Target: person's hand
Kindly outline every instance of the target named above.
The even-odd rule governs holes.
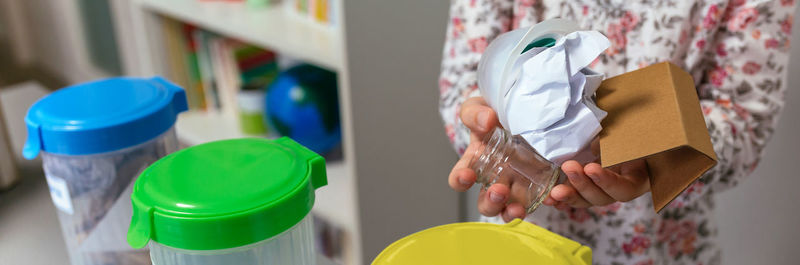
[[[621,164],[605,169],[597,163],[590,163],[583,166],[575,161],[568,161],[562,164],[561,168],[568,177],[568,181],[553,188],[542,204],[553,206],[561,210],[565,210],[569,207],[578,208],[584,208],[594,206],[604,206],[618,201],[625,202],[635,199],[649,191],[650,187],[649,180],[649,173],[646,163],[643,159],[639,159]]]
[[[471,143],[460,160],[456,163],[448,177],[449,184],[452,189],[463,192],[469,189],[477,181],[477,175],[473,170],[469,168],[469,164],[476,151],[479,147],[486,134],[491,132],[496,127],[500,125],[496,113],[486,102],[482,97],[474,97],[466,100],[461,106],[460,113],[460,117],[464,125],[469,128],[471,132],[470,139]],[[502,215],[504,220],[509,221],[515,218],[524,218],[526,213],[523,205],[517,202],[507,203],[512,194],[509,183],[496,183],[485,190],[482,189],[479,196],[478,207],[480,213],[485,216],[491,216]],[[528,191],[522,189],[514,189],[520,198]]]
[[[636,198],[649,191],[649,173],[644,160],[636,160],[605,169],[596,163],[589,163],[584,166],[575,161],[568,161],[562,164],[561,168],[568,177],[568,181],[555,186],[543,203],[565,211],[568,207],[581,208],[606,205],[619,201],[625,202]],[[469,168],[469,164],[487,134],[500,125],[495,112],[488,105],[482,97],[473,97],[463,102],[459,114],[462,121],[471,131],[470,144],[459,161],[455,165],[448,176],[448,183],[452,189],[463,192],[471,188],[478,178],[476,172]],[[524,205],[509,198],[526,198],[527,185],[515,185],[515,182],[499,181],[486,189],[482,189],[479,196],[478,207],[479,212],[485,216],[495,216],[499,215],[507,222],[515,218],[524,218],[526,214]],[[592,147],[596,149],[596,141]]]

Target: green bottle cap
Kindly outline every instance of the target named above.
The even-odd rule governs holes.
[[[323,158],[290,139],[285,137],[275,140],[253,138],[217,141],[191,147],[174,153],[159,160],[146,169],[135,183],[132,195],[133,215],[127,238],[128,243],[135,248],[142,248],[151,240],[170,247],[193,250],[207,250],[231,248],[254,243],[277,235],[291,228],[305,217],[314,205],[314,190],[327,184],[325,162]]]

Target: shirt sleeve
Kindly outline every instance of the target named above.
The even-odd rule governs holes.
[[[718,160],[718,164],[686,190],[674,203],[685,205],[707,193],[723,191],[735,186],[755,169],[765,147],[773,132],[784,104],[785,80],[789,54],[789,48],[794,1],[729,1],[728,6],[708,6],[709,11],[698,28],[716,25],[717,29],[708,35],[709,39],[701,39],[692,44],[701,49],[703,54],[701,80],[698,86],[701,106]],[[715,14],[714,9],[723,11]]]
[[[447,29],[439,80],[440,96],[439,108],[445,127],[446,132],[456,151],[461,155],[469,143],[469,130],[464,126],[459,117],[460,106],[463,101],[470,97],[479,95],[476,76],[477,65],[484,50],[492,39],[500,34],[509,30],[511,21],[512,1],[504,0],[451,0],[450,15]]]

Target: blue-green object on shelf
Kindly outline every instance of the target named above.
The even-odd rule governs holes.
[[[283,136],[287,136],[317,153],[324,154],[329,152],[341,143],[341,128],[340,123],[336,74],[327,70],[307,64],[301,64],[281,73],[269,87],[266,97],[267,115],[271,126]]]

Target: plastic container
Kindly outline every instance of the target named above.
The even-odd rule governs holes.
[[[459,223],[440,226],[421,231],[403,238],[395,242],[382,251],[371,264],[376,265],[417,265],[426,264],[449,265],[483,265],[487,264],[520,265],[536,264],[559,265],[591,265],[592,250],[587,247],[520,219],[516,219],[505,225],[485,223]]]
[[[487,135],[473,155],[469,165],[477,174],[477,183],[482,184],[482,189],[487,189],[491,184],[500,183],[507,185],[511,191],[509,202],[518,202],[522,204],[528,214],[533,212],[547,196],[552,188],[563,174],[559,166],[543,157],[520,136],[511,134],[499,127],[494,129],[492,133]]]
[[[286,137],[275,140],[254,138],[218,141],[190,147],[163,158],[144,171],[136,182],[131,198],[134,212],[128,235],[128,242],[132,247],[141,248],[149,243],[153,265],[270,264],[291,264],[295,265],[316,264],[313,236],[313,223],[309,213],[314,203],[314,190],[327,184],[324,158]]]
[[[125,232],[130,220],[131,208],[128,198],[134,178],[151,163],[177,149],[177,143],[173,127],[177,114],[187,109],[184,90],[160,78],[145,79],[127,78],[113,78],[64,88],[39,100],[30,108],[25,120],[28,128],[28,138],[23,151],[25,157],[32,160],[42,151],[43,165],[53,202],[56,207],[64,238],[72,265],[115,264],[150,264],[146,251],[134,250],[125,244]]]

